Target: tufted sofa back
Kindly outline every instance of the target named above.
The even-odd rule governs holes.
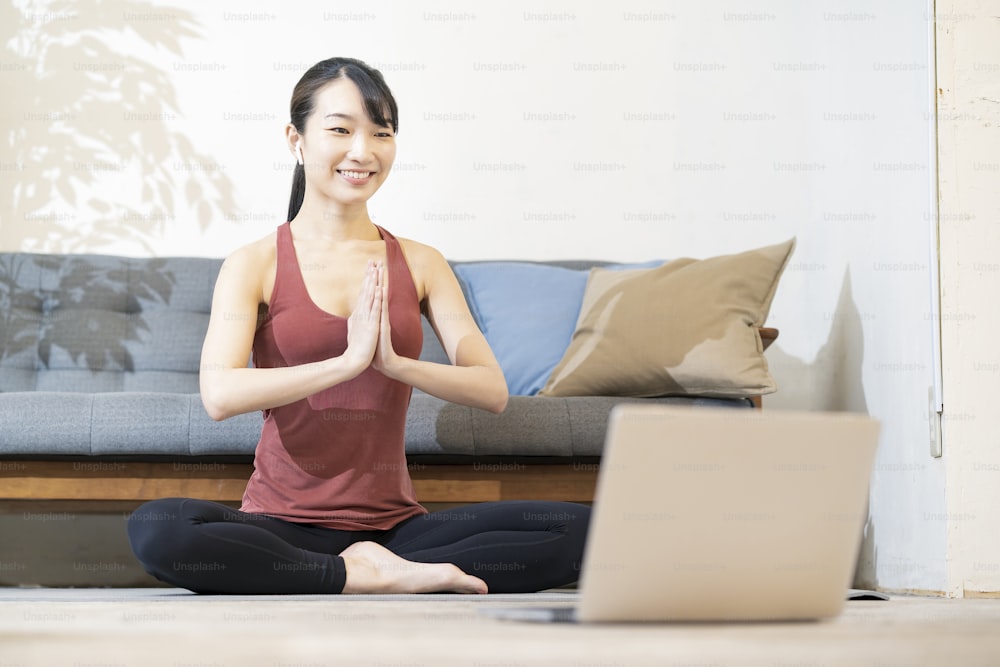
[[[46,255],[22,253],[0,253],[0,391],[140,392],[197,393],[200,350],[208,322],[213,288],[222,260],[197,258],[129,258],[94,255]]]
[[[130,392],[197,393],[201,349],[208,323],[215,281],[223,260],[215,258],[132,258],[98,255],[14,253],[0,253],[0,392],[38,391],[95,393]],[[428,322],[424,319],[424,346],[420,358],[445,364],[448,360]],[[565,260],[545,263],[565,268],[586,269],[604,262]]]

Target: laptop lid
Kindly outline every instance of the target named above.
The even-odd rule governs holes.
[[[879,424],[867,416],[843,413],[791,412],[621,404],[611,414],[581,575],[578,618],[582,621],[688,620],[781,620],[822,618],[840,614],[848,590],[867,513],[868,486],[878,440]]]

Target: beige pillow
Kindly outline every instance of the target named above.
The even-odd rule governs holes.
[[[695,395],[725,397],[753,396],[776,392],[776,385],[768,370],[758,329],[764,324],[781,275],[795,247],[795,238],[783,243],[741,253],[700,260],[678,259],[655,269],[616,271],[594,268],[590,274],[577,324],[570,345],[539,394],[552,396],[595,395],[646,397],[670,395]]]

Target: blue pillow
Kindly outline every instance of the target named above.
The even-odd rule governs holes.
[[[465,292],[475,321],[483,332],[505,375],[510,395],[534,395],[540,391],[568,348],[574,332],[589,274],[589,270],[576,270],[542,264],[506,261],[460,263],[453,268]],[[639,264],[622,264],[604,267],[614,269],[649,268],[661,265],[662,261]]]

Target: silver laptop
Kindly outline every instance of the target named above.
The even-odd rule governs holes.
[[[742,621],[819,619],[839,615],[847,598],[866,593],[849,589],[866,518],[869,482],[879,435],[879,423],[867,416],[839,413],[742,410],[623,404],[611,413],[582,568],[577,605],[560,608],[484,608],[482,613],[499,618],[544,621],[612,622],[629,621]]]

